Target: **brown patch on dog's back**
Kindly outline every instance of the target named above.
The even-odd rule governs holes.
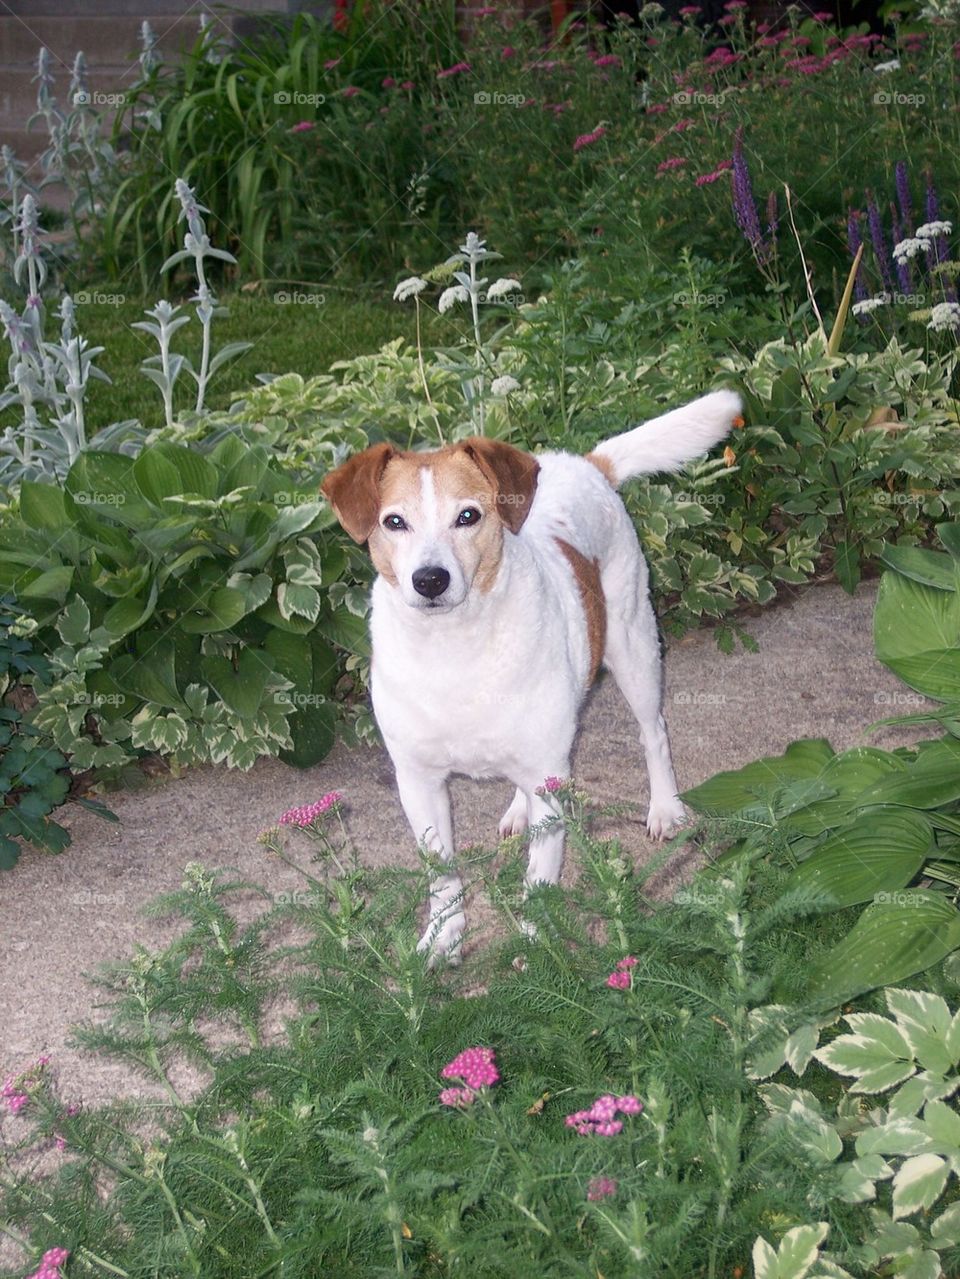
[[[606,633],[606,606],[598,563],[596,559],[589,560],[576,548],[560,537],[555,537],[555,541],[570,564],[574,574],[584,610],[591,655],[589,678],[590,683],[595,678],[604,656]]]
[[[585,460],[597,468],[615,491],[618,486],[615,470],[612,462],[606,457],[595,452],[592,452],[585,455]]]

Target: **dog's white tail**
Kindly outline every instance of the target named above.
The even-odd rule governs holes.
[[[599,444],[588,456],[616,487],[633,476],[663,471],[671,472],[702,454],[726,437],[742,408],[741,398],[733,390],[721,390],[709,394]]]

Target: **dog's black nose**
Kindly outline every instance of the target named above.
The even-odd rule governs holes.
[[[414,588],[421,596],[431,600],[438,598],[445,592],[450,582],[450,573],[444,568],[437,566],[430,566],[416,570],[411,577]]]

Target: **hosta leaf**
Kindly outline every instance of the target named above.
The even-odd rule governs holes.
[[[874,639],[877,658],[919,692],[942,701],[955,700],[960,696],[960,593],[938,590],[889,571],[882,578],[874,614]]]
[[[275,673],[264,653],[250,648],[243,648],[235,665],[225,657],[206,655],[201,660],[201,668],[204,677],[228,707],[243,719],[252,719],[259,711],[268,683],[275,678]]]
[[[881,559],[900,574],[917,582],[945,591],[954,591],[956,587],[956,576],[953,562],[949,556],[943,553],[910,546],[888,546],[881,552]]]
[[[910,1215],[921,1208],[929,1208],[939,1197],[945,1187],[950,1168],[945,1160],[933,1154],[921,1154],[905,1160],[896,1174],[893,1184],[893,1216],[898,1219]]]
[[[69,527],[73,521],[65,509],[63,489],[55,485],[24,480],[20,488],[20,511],[23,521],[32,529],[55,533],[60,533]]]
[[[832,1006],[874,988],[891,985],[935,964],[960,945],[960,916],[954,906],[941,895],[930,890],[912,889],[907,896],[910,901],[877,903],[868,907],[848,934],[812,965],[809,975],[808,995],[812,999]]]
[[[835,754],[825,739],[804,739],[791,744],[782,756],[761,759],[735,771],[723,772],[684,793],[684,801],[698,811],[719,816],[730,815],[766,807],[769,799],[776,791],[791,783],[818,776]]]
[[[243,591],[225,585],[213,591],[202,608],[186,612],[181,616],[179,625],[182,631],[191,634],[208,634],[230,629],[245,616],[251,607]]]
[[[788,878],[786,888],[799,894],[801,900],[819,904],[822,909],[837,909],[871,900],[879,894],[893,892],[907,885],[918,874],[932,841],[932,830],[926,818],[915,812],[884,809],[861,815],[853,827],[831,834]]]

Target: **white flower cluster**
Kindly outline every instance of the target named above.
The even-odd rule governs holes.
[[[899,265],[903,265],[915,257],[923,251],[930,251],[933,247],[932,241],[921,239],[917,237],[909,237],[895,244],[893,251],[894,261]]]
[[[493,300],[516,293],[520,293],[521,287],[520,282],[511,278],[498,278],[487,290],[486,295],[488,301]]]
[[[461,283],[443,290],[438,302],[438,312],[443,314],[450,310],[456,302],[469,302],[470,295],[469,290]]]
[[[414,275],[398,283],[393,294],[393,301],[402,302],[421,293],[427,287],[428,283],[425,279]]]
[[[852,309],[853,316],[856,316],[868,314],[881,307],[887,304],[888,300],[886,296],[879,296],[862,300],[853,304]]]
[[[937,331],[955,330],[960,328],[960,304],[953,302],[944,302],[934,306],[931,311],[931,317],[927,327],[932,330]]]
[[[506,395],[512,392],[520,389],[520,382],[511,375],[502,375],[492,380],[491,391],[496,396]]]

